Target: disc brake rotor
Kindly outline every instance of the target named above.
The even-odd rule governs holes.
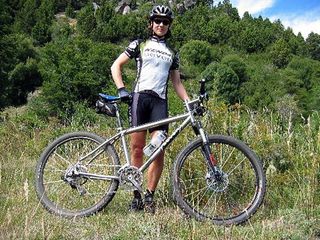
[[[206,181],[208,188],[214,191],[215,192],[224,192],[227,188],[229,184],[229,181],[228,174],[227,174],[220,170],[219,169],[217,173],[209,172],[206,175]]]

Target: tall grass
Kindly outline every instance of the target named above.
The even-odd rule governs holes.
[[[113,125],[110,121],[94,115],[93,111],[80,109],[67,126],[56,119],[45,121],[26,110],[8,109],[1,114],[0,127],[0,239],[316,239],[320,237],[320,115],[316,112],[306,119],[293,122],[293,119],[283,119],[279,114],[266,110],[259,113],[253,112],[242,106],[236,106],[231,110],[222,104],[211,102],[209,106],[211,110],[203,120],[208,132],[232,135],[246,142],[262,159],[267,175],[267,194],[264,203],[255,216],[243,225],[227,227],[215,226],[208,222],[198,222],[185,216],[172,202],[170,191],[170,170],[175,157],[184,145],[193,139],[191,129],[186,130],[166,152],[166,166],[157,191],[158,212],[153,216],[142,213],[127,213],[127,205],[131,194],[121,189],[107,208],[96,216],[74,220],[62,219],[46,212],[35,196],[34,183],[34,169],[39,156],[47,144],[62,133],[78,130],[92,131],[100,135],[105,136],[114,132]]]

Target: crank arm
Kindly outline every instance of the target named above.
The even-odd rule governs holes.
[[[138,184],[138,182],[133,179],[128,180],[133,184],[136,189],[143,195],[143,190],[140,184]]]

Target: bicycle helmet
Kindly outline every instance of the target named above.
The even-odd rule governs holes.
[[[169,7],[162,5],[156,5],[158,6],[154,6],[150,13],[149,19],[152,20],[157,17],[164,17],[170,20],[170,22],[172,21],[174,17],[173,13]]]

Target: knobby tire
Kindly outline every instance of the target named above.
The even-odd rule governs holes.
[[[111,201],[117,190],[119,182],[116,180],[96,180],[79,176],[73,177],[71,183],[66,181],[64,177],[67,169],[78,161],[81,156],[84,156],[104,142],[103,138],[94,134],[86,132],[75,132],[63,135],[50,144],[43,152],[36,166],[36,189],[37,195],[41,203],[50,212],[65,217],[77,217],[88,216],[96,213],[101,210]],[[84,160],[79,170],[90,173],[115,176],[120,166],[119,158],[113,146],[111,145],[106,145],[99,155],[89,163],[89,158]]]
[[[190,143],[181,151],[177,157],[173,168],[172,175],[174,198],[179,207],[187,214],[199,220],[207,220],[211,221],[215,224],[222,225],[238,224],[247,220],[257,211],[263,200],[266,189],[266,179],[262,164],[256,154],[246,145],[242,142],[230,136],[214,135],[208,136],[211,150],[218,164],[218,166],[225,174],[227,180],[220,187],[220,192],[213,187],[215,182],[207,179],[209,169],[201,149],[203,143],[201,138],[196,139]]]

